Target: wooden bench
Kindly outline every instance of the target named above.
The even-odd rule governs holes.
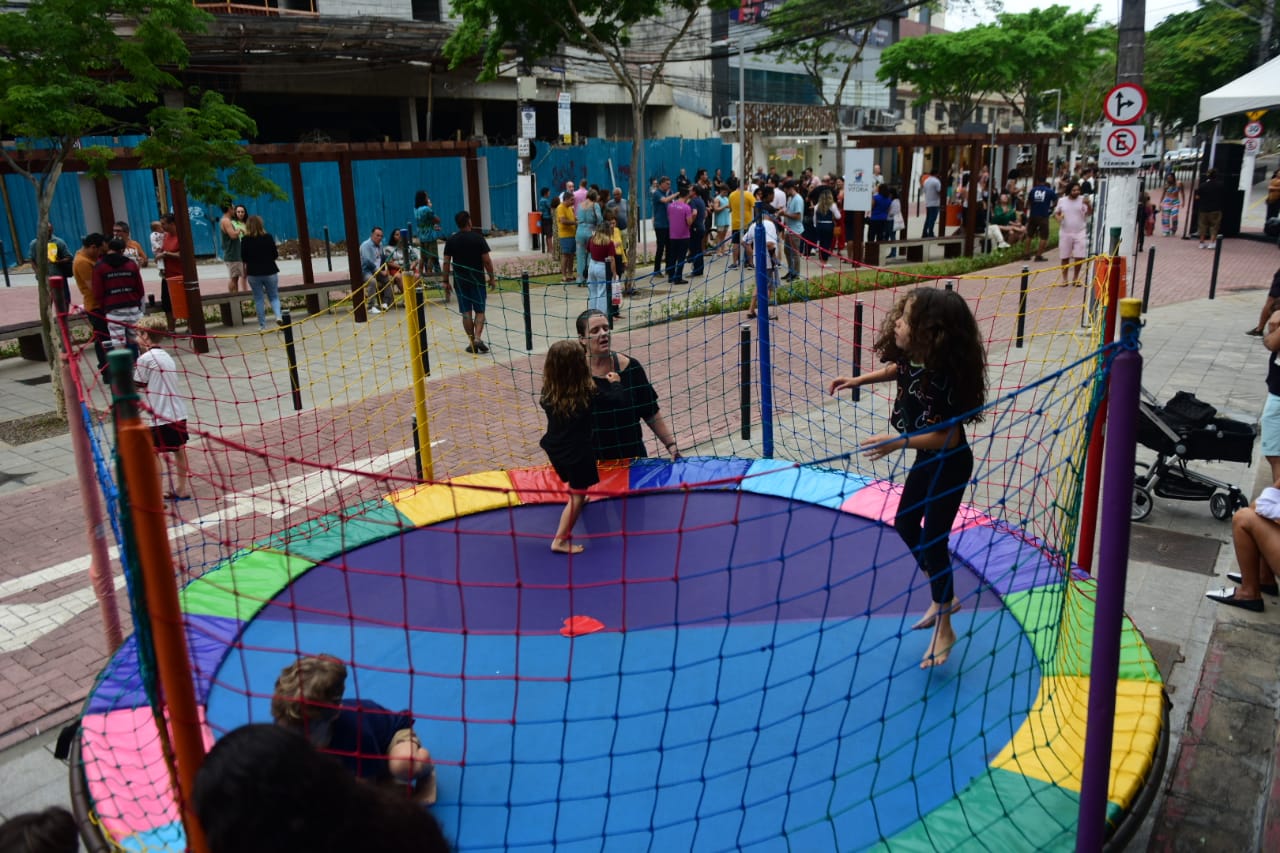
[[[920,263],[927,260],[927,249],[934,245],[941,245],[943,249],[943,258],[948,259],[960,258],[963,252],[964,236],[919,238],[887,242],[868,242],[864,244],[864,263],[873,266],[880,265],[882,258],[881,252],[895,249],[911,263]]]
[[[279,287],[279,294],[281,298],[292,295],[304,295],[308,316],[327,311],[331,303],[331,292],[337,290],[349,290],[349,284],[346,278],[318,282],[312,285],[300,284]],[[245,324],[243,304],[253,300],[252,290],[235,292],[201,293],[202,307],[207,308],[216,304],[220,311],[222,324],[233,327]]]
[[[0,341],[18,340],[20,358],[33,361],[48,361],[41,336],[41,324],[38,318],[26,321],[0,326]],[[308,316],[327,311],[330,305],[332,291],[347,289],[347,279],[333,279],[311,285],[301,284],[279,287],[280,296],[301,295],[305,297]],[[202,306],[206,308],[213,304],[219,307],[223,324],[234,327],[244,324],[243,302],[252,301],[252,291],[242,291],[234,294],[229,292],[201,294]],[[82,315],[71,319],[72,324],[88,324]],[[148,313],[153,313],[159,309],[157,304],[148,304]]]

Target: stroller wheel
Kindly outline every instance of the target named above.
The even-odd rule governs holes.
[[[1147,517],[1151,512],[1153,505],[1153,500],[1151,492],[1147,489],[1138,486],[1134,486],[1131,508],[1131,521],[1141,521]]]
[[[1212,495],[1210,499],[1210,511],[1214,518],[1220,520],[1225,520],[1231,517],[1234,508],[1227,494],[1221,492],[1217,492]]]

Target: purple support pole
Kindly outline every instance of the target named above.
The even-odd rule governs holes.
[[[761,394],[762,457],[771,460],[774,455],[774,440],[772,420],[773,404],[769,318],[771,309],[769,297],[773,278],[777,273],[773,257],[769,256],[766,241],[766,231],[762,220],[763,210],[760,204],[755,209],[756,216],[753,240],[757,295],[756,307],[757,311]]]
[[[1116,697],[1130,533],[1130,517],[1142,360],[1136,346],[1140,327],[1141,300],[1128,298],[1120,300],[1121,349],[1112,361],[1109,380],[1109,405],[1102,498],[1102,525],[1100,531],[1095,612],[1085,748],[1076,847],[1077,853],[1095,853],[1102,848],[1107,835],[1106,817]]]

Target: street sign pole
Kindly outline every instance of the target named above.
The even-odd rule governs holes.
[[[1261,138],[1264,129],[1262,123],[1252,113],[1248,116],[1252,120],[1247,123],[1244,129],[1244,155],[1239,179],[1238,188],[1244,192],[1243,210],[1248,210],[1250,206],[1250,199],[1256,160],[1260,148]]]

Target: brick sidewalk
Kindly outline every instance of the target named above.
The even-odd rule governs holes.
[[[25,647],[0,653],[0,749],[73,717],[105,660],[102,627],[96,606],[88,608],[66,624],[47,633]],[[15,581],[32,572],[82,556],[87,551],[76,480],[69,479],[0,496],[0,540],[9,558],[0,570],[0,593],[12,588]],[[1172,238],[1150,238],[1156,250],[1151,306],[1166,306],[1207,297],[1213,252],[1197,249],[1195,241]],[[1234,239],[1224,244],[1218,287],[1219,293],[1266,288],[1280,260],[1274,244]],[[51,602],[85,586],[83,571],[77,571],[28,589],[0,595],[8,619],[21,618],[21,607]],[[654,379],[668,385],[668,396],[676,396],[676,390],[705,387],[725,370],[706,354],[693,354],[687,374],[670,369]],[[35,297],[30,287],[0,293],[0,310],[7,310],[5,300]],[[983,273],[990,277],[1017,277],[1023,265],[1016,263]],[[632,351],[656,366],[666,354],[633,347]],[[531,441],[520,444],[517,456],[540,461]],[[1145,252],[1137,266],[1136,292],[1140,296],[1147,262]],[[797,346],[808,332],[802,319],[791,344]],[[1256,315],[1240,317],[1239,334],[1256,322]],[[725,328],[741,323],[739,315],[726,315]],[[839,305],[821,308],[825,313],[839,315],[843,311]],[[1032,264],[1033,271],[1053,268],[1053,263]],[[1059,290],[1062,299],[1077,299],[1070,290]],[[688,432],[694,425],[682,422],[676,428]],[[250,529],[260,533],[260,523],[249,520]],[[122,610],[127,612],[123,591],[119,594]],[[459,393],[465,393],[466,381],[458,382]]]

